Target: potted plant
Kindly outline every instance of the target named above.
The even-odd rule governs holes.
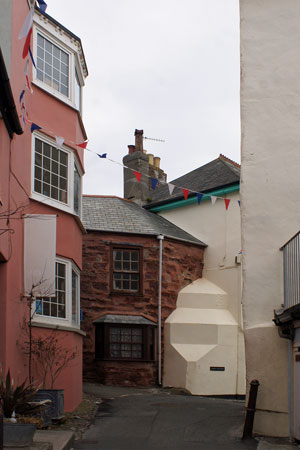
[[[41,281],[32,287],[30,295],[25,297],[28,307],[28,316],[23,318],[23,323],[20,325],[23,335],[18,344],[22,350],[28,357],[28,368],[29,380],[32,381],[32,365],[34,361],[42,382],[42,387],[36,392],[35,399],[38,401],[49,400],[52,402],[42,412],[44,425],[49,425],[52,419],[62,419],[64,412],[64,389],[54,389],[55,382],[59,375],[76,356],[77,348],[71,349],[67,348],[60,343],[57,329],[53,329],[51,332],[42,335],[35,333],[32,325],[32,321],[39,305],[34,293],[37,286],[43,283],[43,279]]]
[[[56,330],[52,330],[47,336],[41,337],[40,336],[32,337],[32,349],[31,347],[32,356],[35,361],[42,379],[42,388],[38,390],[35,396],[36,400],[44,400],[48,399],[52,401],[47,410],[47,414],[51,416],[51,418],[57,420],[62,418],[64,413],[64,393],[63,389],[54,389],[55,381],[63,370],[76,356],[76,349],[67,349],[60,343]]]
[[[0,401],[1,411],[4,417],[3,434],[4,446],[11,447],[23,447],[31,445],[33,441],[33,437],[36,427],[35,425],[18,423],[18,416],[31,414],[35,410],[40,407],[40,403],[33,402],[37,389],[32,383],[26,384],[26,380],[21,384],[14,387],[14,383],[11,377],[10,371],[9,369],[5,378],[0,373]]]

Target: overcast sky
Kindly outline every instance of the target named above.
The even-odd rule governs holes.
[[[49,14],[81,38],[89,72],[83,92],[83,119],[89,139],[89,149],[99,153],[107,153],[108,157],[120,163],[128,151],[127,144],[134,144],[134,129],[143,129],[145,136],[166,140],[164,144],[145,140],[144,148],[155,155],[161,157],[161,168],[167,173],[169,181],[207,163],[221,153],[236,161],[240,162],[239,81],[239,1],[233,0],[124,0],[84,2],[80,0],[47,0]],[[84,193],[103,195],[123,195],[123,168],[86,151],[84,185]]]

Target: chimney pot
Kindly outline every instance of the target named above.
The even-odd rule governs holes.
[[[135,144],[136,150],[134,151],[141,151],[139,152],[143,153],[143,130],[137,130],[136,128],[135,133]]]
[[[148,154],[149,162],[149,164],[153,166],[154,164],[153,158],[153,154]]]
[[[128,153],[131,154],[135,152],[135,145],[128,145]]]
[[[156,168],[160,168],[160,159],[162,158],[158,157],[154,157],[154,165]]]

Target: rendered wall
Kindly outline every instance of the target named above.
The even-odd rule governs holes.
[[[300,154],[299,150],[300,134],[300,67],[299,50],[300,30],[299,26],[300,14],[300,3],[296,0],[240,0],[241,28],[241,75],[242,171],[241,196],[243,265],[243,298],[248,380],[255,378],[259,380],[260,384],[255,422],[255,431],[273,435],[288,435],[288,408],[287,341],[279,338],[277,330],[272,321],[274,309],[280,308],[283,301],[283,278],[282,255],[279,248],[299,230],[300,207],[299,180]]]
[[[0,182],[2,205],[0,204],[1,228],[10,229],[0,237],[0,251],[2,255],[0,266],[0,309],[0,364],[4,373],[10,369],[16,383],[24,381],[28,376],[28,362],[26,356],[17,342],[21,339],[22,331],[21,327],[24,316],[28,317],[28,309],[24,295],[24,214],[36,214],[57,215],[56,255],[68,258],[76,263],[81,269],[82,257],[82,227],[78,218],[73,215],[31,199],[32,161],[32,135],[28,123],[24,128],[24,134],[17,136],[10,142],[2,120],[0,119],[0,167],[1,178]],[[52,137],[54,133],[65,137],[66,144],[77,153],[79,161],[83,161],[83,151],[76,149],[74,142],[82,142],[85,138],[77,111],[54,98],[35,85],[33,94],[26,93],[26,104],[32,120],[41,124]],[[5,44],[4,58],[9,70],[11,86],[18,114],[21,117],[19,96],[24,87],[24,68],[25,62],[22,58],[24,40],[18,40],[18,34],[29,11],[28,0],[1,1],[0,42]],[[59,340],[62,345],[76,346],[78,354],[73,362],[59,377],[59,387],[65,388],[65,409],[70,410],[75,408],[82,399],[82,335],[70,328],[63,333],[59,331]],[[42,324],[37,330],[42,336],[45,331]],[[7,23],[2,28],[2,21],[7,19]],[[9,214],[17,209],[16,214]],[[10,217],[6,220],[7,211]],[[33,76],[30,69],[29,77]]]
[[[241,266],[235,260],[241,249],[240,208],[238,203],[239,197],[239,192],[226,195],[231,200],[228,211],[226,211],[223,200],[218,199],[213,206],[210,201],[202,201],[200,205],[196,204],[161,212],[158,214],[200,239],[208,245],[204,252],[204,262],[203,277],[213,283],[216,289],[221,288],[226,292],[227,298],[227,308],[237,325],[236,332],[236,353],[238,369],[238,377],[237,381],[236,394],[245,395],[245,363],[244,342],[242,322],[241,299]]]

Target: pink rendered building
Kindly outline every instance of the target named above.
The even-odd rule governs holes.
[[[0,361],[4,374],[9,368],[16,383],[28,378],[29,362],[22,343],[27,339],[21,324],[32,316],[32,335],[46,337],[54,330],[60,346],[75,353],[75,357],[60,374],[55,383],[55,388],[64,389],[65,411],[73,410],[80,402],[82,397],[82,343],[83,333],[80,329],[80,273],[82,265],[82,237],[84,230],[81,221],[81,179],[84,172],[83,163],[83,148],[77,146],[87,138],[81,117],[81,90],[88,72],[81,43],[79,38],[28,0],[1,0],[0,39],[3,57],[0,62],[0,221]],[[35,69],[30,56],[22,57],[26,37],[17,39],[32,6],[33,20],[30,48],[36,65]],[[32,377],[38,385],[41,381],[40,366],[32,360]],[[26,81],[27,66],[32,92]],[[30,298],[31,310],[27,305]]]

